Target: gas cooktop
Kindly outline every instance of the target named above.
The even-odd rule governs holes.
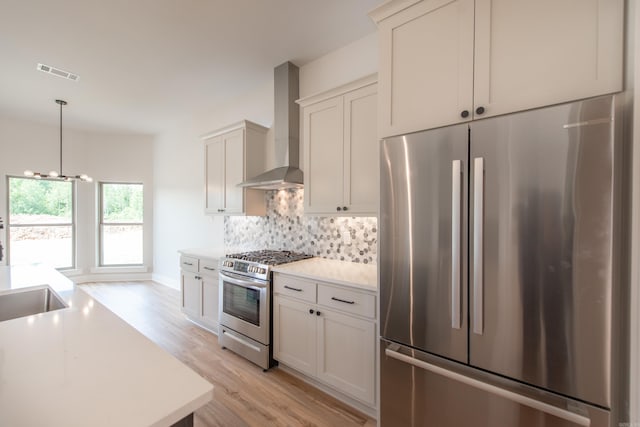
[[[226,255],[221,261],[220,266],[221,271],[228,272],[269,282],[270,278],[271,267],[297,261],[313,257],[311,255],[289,251],[279,250],[260,250]]]
[[[226,258],[230,258],[266,265],[273,266],[306,259],[312,257],[312,255],[290,251],[278,250],[260,250],[256,251],[253,251],[227,255]]]

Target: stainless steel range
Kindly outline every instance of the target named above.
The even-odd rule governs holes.
[[[288,251],[263,250],[227,255],[220,263],[220,294],[221,308],[220,313],[219,342],[222,347],[229,349],[251,361],[266,370],[273,365],[271,342],[272,338],[272,312],[271,308],[272,302],[272,267],[278,265],[310,258],[310,255]]]

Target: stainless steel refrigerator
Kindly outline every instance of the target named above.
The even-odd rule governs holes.
[[[615,294],[618,249],[620,156],[615,97],[607,96],[386,139],[381,142],[381,192],[379,236],[381,366],[380,420],[382,427],[411,426],[458,427],[521,427],[609,426],[612,421],[612,392]]]

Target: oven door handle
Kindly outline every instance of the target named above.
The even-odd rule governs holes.
[[[220,281],[224,281],[246,288],[251,288],[259,290],[259,289],[263,289],[268,287],[268,283],[259,282],[248,279],[243,279],[229,276],[229,274],[221,272],[219,274]]]

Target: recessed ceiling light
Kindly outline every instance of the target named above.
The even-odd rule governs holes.
[[[43,72],[74,81],[78,81],[79,77],[78,75],[58,68],[43,64],[39,63],[37,65],[37,69]]]

